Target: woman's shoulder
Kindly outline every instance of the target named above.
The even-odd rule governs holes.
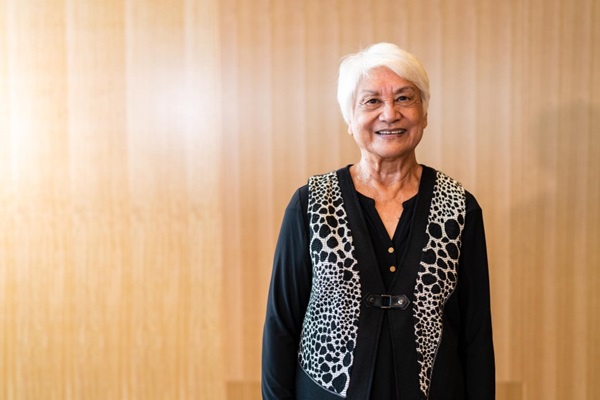
[[[308,202],[308,193],[309,189],[308,184],[304,184],[295,190],[288,204],[287,209],[290,210],[296,209],[301,210],[306,210]]]
[[[422,174],[425,179],[434,179],[438,173],[450,180],[455,184],[463,187],[465,195],[466,207],[466,212],[469,213],[475,211],[481,211],[481,208],[476,198],[473,193],[466,189],[460,180],[456,179],[442,171],[433,168],[422,164],[423,168],[423,174]]]
[[[481,212],[481,208],[476,198],[472,193],[467,190],[465,190],[466,204],[466,211],[467,213],[474,212]]]

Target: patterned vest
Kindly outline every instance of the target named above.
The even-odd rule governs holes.
[[[362,297],[361,284],[353,239],[336,171],[310,178],[308,212],[310,231],[310,253],[313,269],[312,290],[303,325],[298,356],[300,366],[313,381],[327,391],[345,399],[350,382],[357,339]],[[431,374],[442,335],[442,318],[445,303],[456,288],[461,235],[464,226],[466,210],[464,190],[460,184],[437,170],[427,226],[428,241],[423,249],[414,290],[414,300],[412,307],[416,348],[418,357],[420,389],[426,399],[429,391]]]

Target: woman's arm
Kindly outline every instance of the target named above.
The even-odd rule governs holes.
[[[295,398],[295,377],[297,365],[297,355],[302,325],[311,290],[312,271],[309,253],[309,241],[306,212],[307,187],[303,187],[295,193],[286,209],[275,252],[271,282],[267,302],[266,316],[263,335],[262,362],[262,394],[264,400],[283,400]]]
[[[474,198],[467,192],[467,213],[465,226],[462,235],[462,241],[459,271],[459,281],[461,286],[459,298],[462,318],[461,353],[464,371],[466,394],[468,400],[493,400],[495,396],[495,366],[492,331],[489,278],[486,243],[483,220],[482,211]]]

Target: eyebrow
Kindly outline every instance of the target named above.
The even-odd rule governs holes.
[[[414,91],[418,90],[415,87],[411,86],[404,86],[394,91],[394,94],[398,94],[407,91]],[[363,95],[364,94],[376,95],[380,94],[380,92],[376,90],[372,90],[364,89],[366,90],[362,90],[359,94]]]

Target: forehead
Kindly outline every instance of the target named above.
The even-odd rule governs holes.
[[[356,93],[359,94],[364,92],[387,93],[393,93],[402,90],[409,90],[411,89],[418,90],[414,83],[401,77],[386,67],[377,67],[373,69],[358,82]]]

